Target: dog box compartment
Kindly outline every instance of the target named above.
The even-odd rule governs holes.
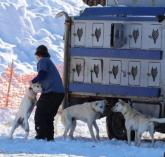
[[[130,29],[129,27],[129,32],[128,36],[129,40],[129,47],[132,48],[141,48],[142,46],[142,25],[138,24],[131,24]]]
[[[134,61],[130,61],[128,66],[129,66],[128,70],[129,69],[128,73],[129,79],[129,85],[139,85],[140,83],[140,77],[141,71],[140,62]]]
[[[90,62],[90,69],[91,79],[91,83],[101,83],[102,81],[102,74],[103,76],[102,70],[103,72],[102,64],[102,60],[98,59],[91,59]]]
[[[121,80],[121,61],[119,60],[112,60],[110,61],[110,65],[109,70],[110,68],[109,73],[109,80],[110,84],[120,84]]]
[[[95,47],[103,47],[104,39],[104,24],[102,23],[93,23],[92,32],[92,46]]]
[[[147,41],[147,45],[145,42],[142,44],[146,44],[146,48],[151,49],[160,49],[161,47],[162,42],[162,38],[161,25],[153,24],[152,25],[148,25],[144,31],[145,31],[144,37],[144,41]]]
[[[74,27],[73,32],[73,34],[72,34],[74,41],[74,46],[77,47],[81,47],[85,45],[85,41],[86,27],[85,23],[79,22],[75,23],[74,24],[73,29]]]
[[[111,26],[111,47],[115,48],[119,48],[123,47],[126,41],[125,36],[125,28],[123,24],[119,23],[112,23]]]
[[[85,60],[80,58],[74,58],[72,62],[71,73],[72,73],[73,81],[76,82],[83,82],[84,80],[84,72]]]
[[[159,86],[160,84],[160,63],[150,62],[149,61],[148,68],[148,75],[147,73],[148,77],[148,86]]]

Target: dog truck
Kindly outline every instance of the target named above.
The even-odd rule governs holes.
[[[106,99],[110,104],[108,109],[106,109],[106,125],[108,136],[109,138],[126,139],[126,132],[124,124],[124,119],[122,115],[118,113],[112,113],[111,109],[114,104],[119,98],[131,102],[132,107],[143,113],[153,117],[165,117],[165,54],[165,1],[163,0],[107,0],[105,6],[90,7],[80,12],[80,16],[69,16],[64,12],[66,18],[65,25],[64,67],[64,79],[65,93],[64,108],[65,108],[71,105],[78,104],[88,101],[92,101],[100,99]],[[160,124],[156,126],[156,130],[160,132],[165,132],[165,124]]]

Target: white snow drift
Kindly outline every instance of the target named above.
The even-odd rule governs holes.
[[[79,11],[85,7],[84,3],[80,0],[36,0],[1,0],[0,3],[0,72],[2,72],[6,66],[14,60],[15,64],[15,68],[17,72],[22,73],[26,73],[35,70],[35,60],[34,53],[37,46],[41,44],[45,44],[49,48],[53,61],[57,64],[63,63],[63,44],[64,22],[64,18],[57,19],[55,16],[58,12],[62,11],[66,11],[71,15],[79,14]]]

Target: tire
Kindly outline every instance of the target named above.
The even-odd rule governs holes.
[[[113,113],[107,117],[106,120],[106,124],[107,132],[109,139],[116,138],[122,140],[126,140],[127,138],[127,136],[125,126],[125,121],[123,116],[119,113]]]
[[[109,140],[110,139],[115,138],[121,140],[127,140],[127,134],[125,126],[125,121],[123,115],[120,113],[113,113],[107,117],[106,120],[106,127]],[[135,136],[135,132],[133,131],[131,131],[131,140],[134,140]]]

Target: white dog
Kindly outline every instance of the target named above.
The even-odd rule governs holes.
[[[152,145],[154,145],[154,131],[155,133],[154,126],[154,122],[163,123],[165,123],[165,118],[159,118],[161,119],[155,118],[151,118],[148,116],[144,115],[140,113],[134,109],[127,103],[119,99],[119,100],[112,109],[113,112],[121,112],[123,115],[125,119],[125,125],[127,132],[127,138],[129,146],[131,143],[131,130],[135,131],[135,145],[140,146],[142,133],[146,132],[144,131],[149,131],[150,134],[152,139]]]
[[[72,106],[67,108],[63,110],[61,117],[62,122],[65,128],[64,134],[63,135],[65,139],[69,130],[70,130],[69,135],[73,140],[73,135],[76,125],[76,120],[81,120],[87,123],[91,136],[93,139],[94,140],[99,140],[99,129],[96,123],[96,118],[97,120],[104,111],[106,103],[106,101],[103,100],[99,101],[89,102]],[[93,131],[93,126],[95,127],[96,131],[96,138]]]
[[[41,90],[41,85],[37,83],[33,84],[28,88],[28,89],[25,94],[25,95],[22,100],[20,105],[19,110],[15,118],[14,122],[12,126],[12,129],[11,129],[9,137],[12,138],[13,136],[13,134],[16,128],[20,125],[21,125],[23,129],[24,129],[26,134],[25,133],[25,138],[27,138],[29,133],[29,125],[28,120],[34,107],[36,103],[37,99],[36,100],[37,93],[41,92],[42,88]]]

